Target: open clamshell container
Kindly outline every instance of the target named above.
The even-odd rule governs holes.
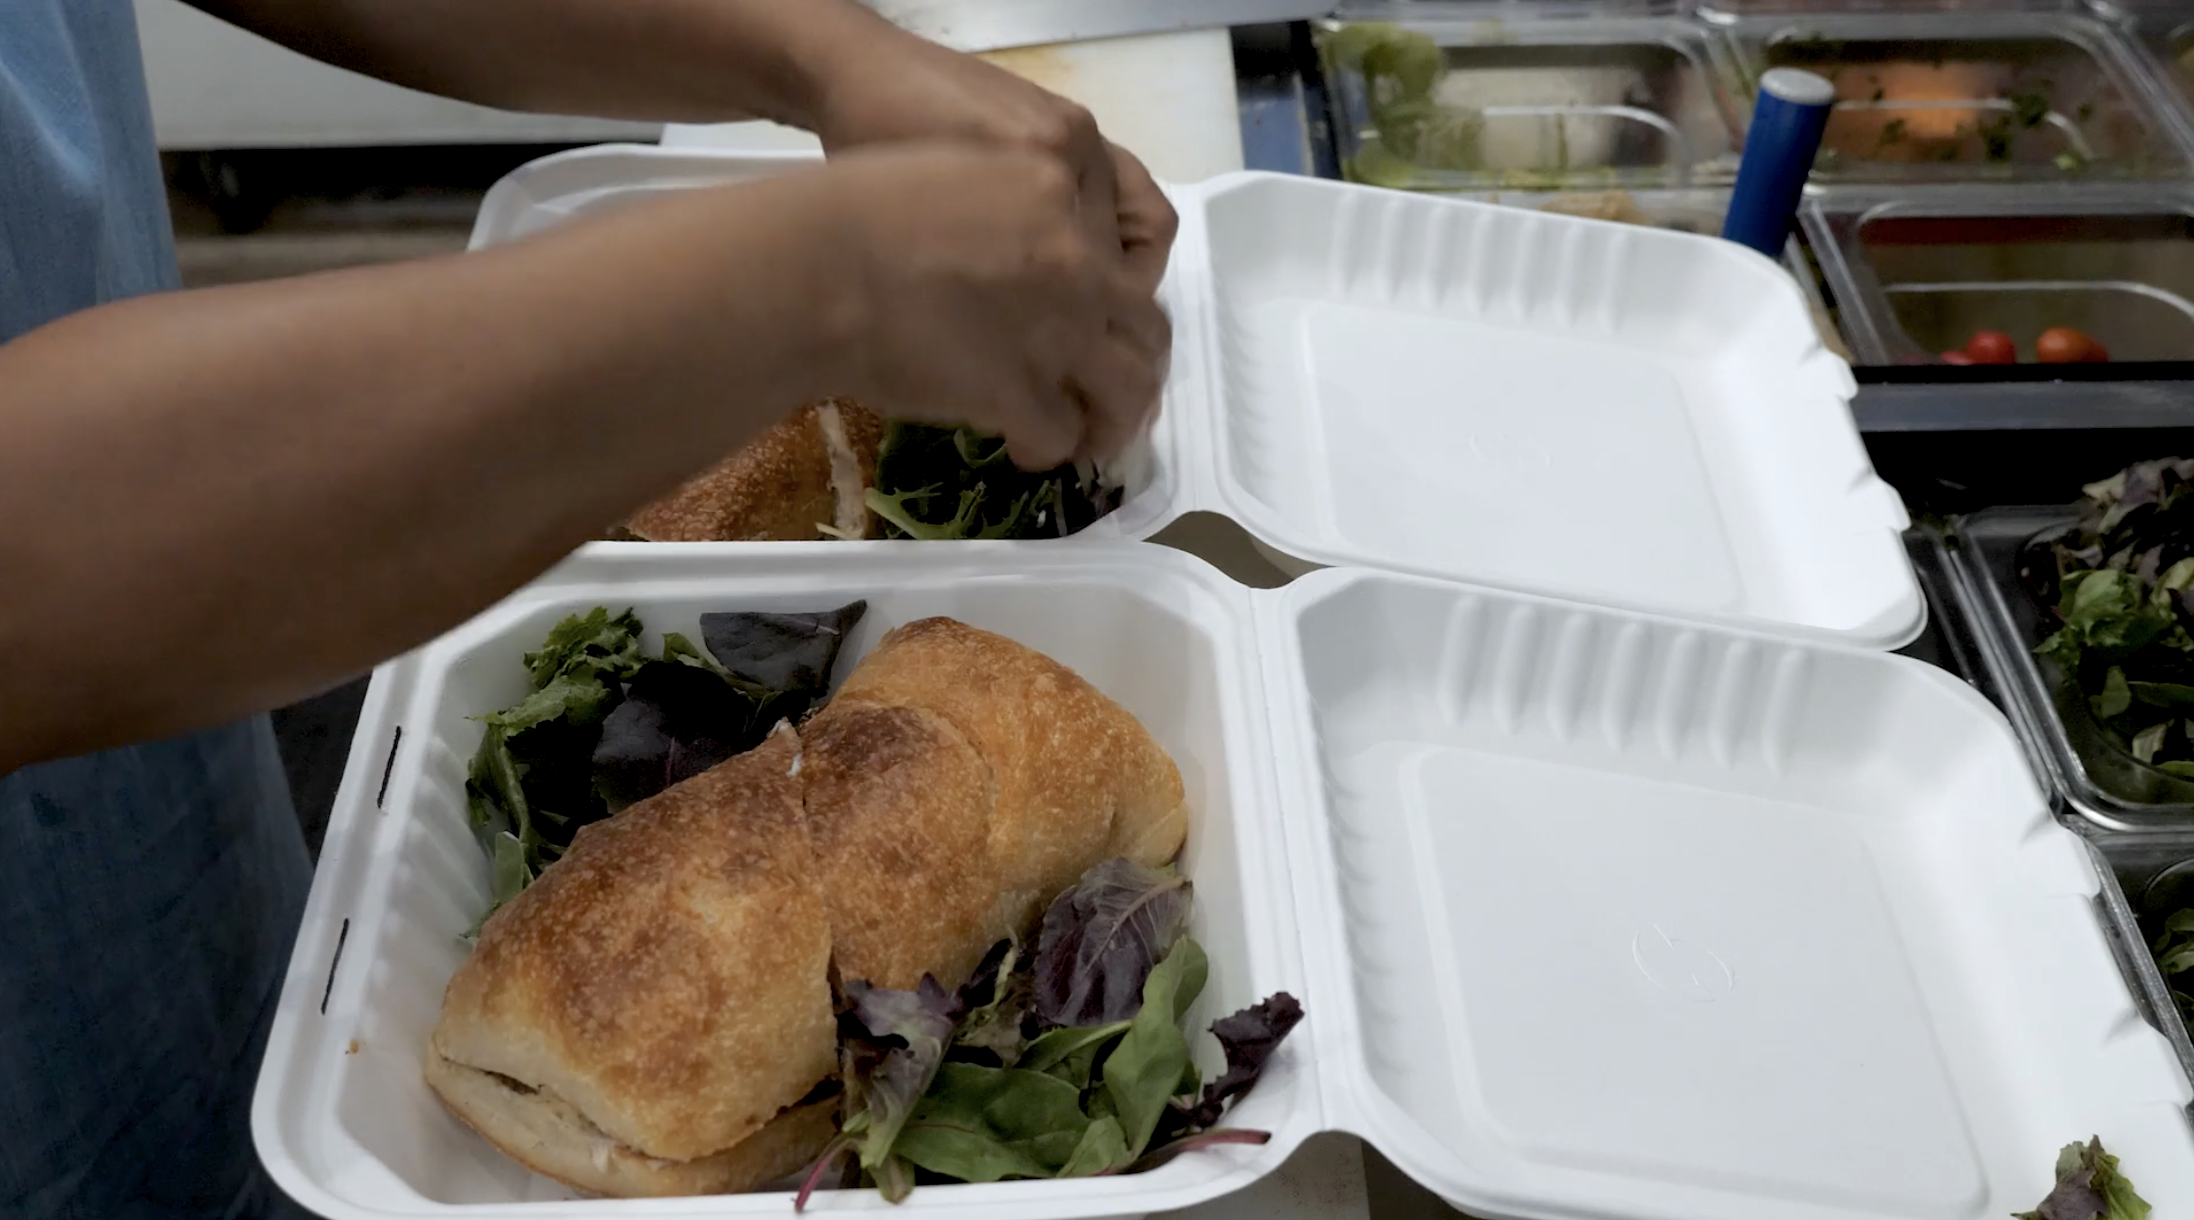
[[[2034,341],[2047,329],[2068,325],[2096,338],[2116,361],[2194,361],[2194,196],[2183,188],[2092,187],[1908,194],[1845,190],[1809,203],[1800,215],[1859,360],[1868,364],[1932,363],[1943,350],[1962,349],[1977,330],[1997,330],[2012,336],[2025,363],[2035,360]]]
[[[1590,219],[1651,226],[1684,233],[1712,236],[1720,234],[1732,193],[1727,189],[1617,189],[1608,190],[1507,191],[1460,196],[1490,203],[1534,209]],[[1833,305],[1825,294],[1821,274],[1795,232],[1779,262],[1801,289],[1824,347],[1849,362],[1853,352],[1840,329]]]
[[[1774,262],[1715,238],[1297,177],[1237,173],[1173,191],[1182,224],[1162,296],[1175,323],[1175,349],[1162,412],[1146,449],[1126,464],[1122,507],[1077,536],[1029,545],[1066,547],[1149,535],[1193,510],[1229,516],[1292,574],[1320,566],[1377,567],[1882,647],[1902,645],[1920,631],[1926,610],[1898,536],[1908,519],[1896,493],[1874,474],[1848,410],[1855,386],[1847,364],[1823,348],[1804,294]],[[737,181],[814,162],[611,147],[550,157],[500,183],[485,202],[475,246],[509,240],[565,219],[699,183]]]
[[[1300,996],[1310,1015],[1228,1123],[1273,1132],[1270,1144],[1189,1154],[1145,1175],[920,1188],[896,1208],[869,1191],[832,1192],[810,1206],[819,1213],[1018,1220],[1144,1215],[1214,1200],[1273,1172],[1312,1132],[1352,1131],[1441,1197],[1476,1215],[1647,1220],[1957,1218],[2010,1214],[2047,1194],[2059,1145],[2099,1134],[2166,1218],[2194,1215],[2194,1147],[2187,1082],[2111,961],[2091,856],[2051,815],[2000,715],[1955,677],[1908,658],[1372,571],[1320,571],[1277,591],[1245,590],[1189,556],[1145,545],[843,543],[593,549],[376,677],[333,819],[258,1087],[253,1131],[278,1184],[327,1217],[789,1215],[787,1193],[634,1201],[580,1200],[526,1173],[446,1115],[421,1080],[420,1055],[466,930],[488,903],[488,867],[467,824],[462,783],[483,714],[523,692],[522,656],[565,613],[632,605],[653,633],[694,630],[700,612],[870,604],[844,666],[895,625],[942,613],[1006,634],[1071,665],[1141,719],[1181,766],[1193,812],[1183,863],[1198,889],[1193,928],[1213,963],[1195,1026],[1280,988]]]
[[[2036,182],[2167,178],[2183,174],[2186,162],[2177,121],[2168,117],[2137,51],[2111,26],[2075,12],[2010,11],[1838,12],[1737,17],[1724,23],[1738,93],[1749,100],[1762,71],[1789,65],[1829,78],[1838,93],[1813,171],[1823,182]]]

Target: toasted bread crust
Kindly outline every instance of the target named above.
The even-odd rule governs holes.
[[[502,1075],[564,1099],[616,1140],[649,1157],[682,1161],[730,1148],[809,1093],[835,1067],[836,1033],[828,976],[829,928],[801,815],[797,738],[786,729],[758,748],[579,832],[569,853],[485,924],[476,950],[449,982],[431,1049],[454,1063]]]
[[[669,495],[635,512],[623,528],[642,541],[793,541],[825,538],[824,526],[860,538],[871,529],[862,493],[873,482],[883,430],[881,418],[850,400],[827,400],[807,405]]]
[[[610,1138],[571,1105],[547,1091],[525,1089],[504,1078],[452,1062],[429,1049],[425,1064],[425,1079],[456,1117],[530,1170],[587,1194],[616,1197],[659,1197],[743,1192],[778,1181],[812,1163],[836,1132],[841,1097],[835,1092],[788,1108],[746,1139],[711,1155],[679,1161],[648,1157]]]
[[[896,628],[851,673],[829,708],[871,705],[918,708],[937,714],[965,736],[991,768],[997,793],[987,836],[1001,891],[1018,909],[1049,901],[1097,863],[1119,855],[1157,866],[1175,857],[1186,833],[1186,802],[1179,770],[1139,721],[1071,669],[1012,640],[947,618],[931,618]]]

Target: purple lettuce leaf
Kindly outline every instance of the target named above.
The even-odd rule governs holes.
[[[1059,1026],[1100,1025],[1130,1019],[1141,1007],[1144,981],[1184,933],[1192,893],[1189,881],[1172,868],[1154,869],[1121,857],[1097,866],[1054,902],[1045,915],[1039,937],[1034,974],[1034,1008],[1043,1022]]]
[[[836,659],[846,637],[864,616],[866,601],[857,601],[834,610],[814,613],[778,613],[736,612],[703,614],[700,619],[704,648],[736,678],[772,692],[812,692],[818,695],[827,690]]]
[[[848,1097],[846,1134],[853,1139],[862,1167],[883,1181],[892,1146],[944,1060],[961,1007],[957,999],[927,974],[915,991],[875,988],[862,981],[849,982],[844,989],[847,1006],[839,1021]]]

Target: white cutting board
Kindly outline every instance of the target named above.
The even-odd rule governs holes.
[[[1244,168],[1230,39],[1225,29],[1139,36],[993,52],[982,57],[1089,108],[1108,138],[1136,153],[1162,181],[1188,183]],[[700,126],[670,125],[661,139],[665,146],[728,148],[758,151],[817,147],[812,135],[767,122]]]

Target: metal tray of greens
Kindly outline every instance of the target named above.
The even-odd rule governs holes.
[[[2194,502],[2194,463],[2150,462],[2096,484],[2076,507],[1998,507],[1964,518],[1956,525],[1955,561],[1974,609],[1984,653],[2039,766],[2074,815],[2101,830],[2132,831],[2194,829],[2194,619]]]

